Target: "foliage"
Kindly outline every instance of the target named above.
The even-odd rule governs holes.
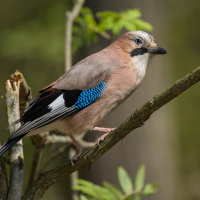
[[[142,195],[150,195],[155,194],[158,188],[158,185],[153,183],[149,183],[145,184],[145,166],[141,165],[137,172],[134,184],[133,183],[130,177],[123,167],[120,166],[118,169],[118,178],[121,188],[121,190],[112,184],[107,182],[103,182],[103,186],[96,185],[88,181],[80,179],[78,181],[78,185],[73,187],[73,189],[80,192],[80,200],[132,200],[132,199],[136,200],[140,200]]]
[[[128,31],[137,30],[143,30],[152,31],[152,25],[140,19],[141,17],[141,13],[139,9],[132,9],[123,11],[118,13],[113,11],[108,11],[98,12],[94,17],[94,15],[91,9],[87,7],[83,7],[85,8],[82,8],[80,16],[76,19],[73,29],[73,52],[75,53],[78,49],[84,45],[90,45],[92,41],[93,42],[97,42],[99,34],[107,39],[111,39],[111,35],[108,34],[108,32],[112,32],[110,33],[115,36],[119,35],[122,29],[124,29]]]

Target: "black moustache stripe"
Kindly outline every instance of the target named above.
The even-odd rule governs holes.
[[[130,53],[131,57],[139,55],[142,55],[148,52],[147,48],[143,47],[139,48],[137,48],[131,51]]]

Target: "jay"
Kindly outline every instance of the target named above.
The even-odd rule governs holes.
[[[12,135],[8,139],[0,148],[0,156],[4,154],[7,150],[25,136],[28,136],[55,129],[68,135],[71,139],[79,153],[72,158],[72,163],[81,155],[82,149],[76,141],[75,136],[86,133],[90,130],[98,130],[106,132],[112,129],[96,127],[105,117],[125,100],[136,90],[145,76],[147,64],[152,56],[156,54],[165,54],[168,52],[163,48],[158,46],[153,37],[148,33],[141,31],[132,31],[124,34],[106,48],[97,53],[93,54],[79,62],[75,65],[60,78],[54,82],[40,90],[39,95],[32,100],[29,106],[25,111],[22,117],[12,125],[22,122],[20,128]],[[106,135],[105,133],[99,140],[103,140]]]

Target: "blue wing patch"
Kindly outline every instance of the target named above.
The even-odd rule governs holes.
[[[81,109],[86,107],[88,106],[97,100],[103,93],[105,88],[106,88],[107,84],[105,81],[102,81],[99,85],[94,88],[86,90],[83,90],[78,98],[78,99],[75,104],[75,108],[77,109]]]

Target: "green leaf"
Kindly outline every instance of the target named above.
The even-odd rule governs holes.
[[[141,17],[141,13],[139,9],[129,9],[131,10],[126,10],[121,12],[121,17],[129,21],[133,21],[132,22],[136,19],[140,17]]]
[[[134,200],[141,200],[141,195],[140,194],[136,194]]]
[[[118,176],[119,182],[121,187],[124,192],[124,193],[128,193],[132,191],[133,189],[133,185],[130,177],[123,167],[120,166],[118,169]]]
[[[98,37],[95,30],[97,29],[98,31],[98,26],[96,22],[93,14],[91,9],[90,9],[86,7],[82,8],[80,16],[77,17],[73,26],[73,41],[72,45],[73,49],[73,54],[75,54],[77,50],[84,46],[89,46],[92,42],[96,42],[98,39]]]
[[[98,195],[93,191],[94,184],[88,181],[82,179],[78,179],[77,181],[78,185],[77,186],[73,186],[72,189],[78,191],[79,191],[90,196],[95,197]]]
[[[129,21],[125,21],[123,24],[124,28],[128,31],[136,30],[137,29],[135,25],[136,24]]]
[[[143,186],[144,188],[145,173],[145,165],[144,164],[140,166],[137,172],[135,180],[135,190],[138,191],[142,190]]]
[[[79,185],[83,185],[88,187],[92,187],[95,185],[91,182],[83,179],[78,179],[77,182]]]
[[[105,180],[103,183],[103,186],[111,192],[116,199],[120,199],[123,194],[118,188],[110,183],[106,182]]]
[[[115,196],[112,194],[113,193],[109,191],[109,190],[98,185],[95,185],[94,190],[97,194],[98,199],[97,197],[97,199],[108,200],[116,200]]]
[[[110,17],[114,18],[118,17],[118,13],[117,13],[113,11],[102,11],[104,12],[100,12],[96,13],[96,15],[100,20],[104,20]]]
[[[97,26],[97,24],[95,20],[94,16],[91,9],[87,7],[83,7],[85,8],[82,8],[81,13],[83,16],[87,25],[87,26],[92,27],[93,27],[93,28]]]
[[[79,199],[82,200],[88,200],[88,198],[84,195],[80,194],[82,195],[79,195]]]
[[[105,11],[97,13],[96,15],[100,22],[98,25],[98,29],[101,31],[111,30],[112,31],[114,35],[118,35],[124,27],[127,31],[136,30],[147,30],[151,31],[152,30],[152,26],[148,23],[138,18],[142,17],[141,16],[141,13],[139,9],[129,9],[131,10],[126,10],[118,13],[111,11]]]
[[[113,29],[113,25],[114,26],[116,21],[119,17],[118,13],[107,11],[103,11],[105,12],[97,13],[96,15],[100,22],[98,25],[98,29],[102,31],[111,30]]]
[[[96,199],[97,195],[91,188],[88,188],[84,186],[76,185],[78,186],[75,186],[72,188],[73,190],[81,192],[88,195],[92,197],[95,197]]]
[[[135,27],[136,25],[138,30],[143,30],[152,31],[153,29],[152,25],[151,24],[140,19],[136,19],[138,20],[135,20]]]
[[[151,195],[156,193],[158,189],[159,185],[154,183],[148,183],[150,184],[146,184],[144,189],[143,192],[144,195]]]
[[[127,197],[122,199],[125,200],[134,200],[132,199],[136,200],[132,197],[134,197],[133,194],[129,194],[131,195],[125,196]]]
[[[73,187],[73,190],[79,191],[87,195],[96,199],[109,200],[114,200],[116,199],[114,195],[106,188],[104,188],[98,185],[96,185],[88,181],[82,179],[78,179],[77,181],[78,185]]]

